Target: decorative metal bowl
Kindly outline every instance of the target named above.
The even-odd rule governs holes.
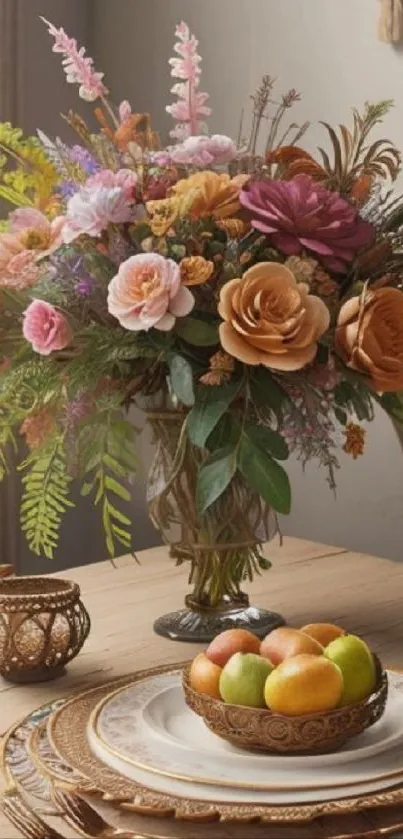
[[[81,649],[90,631],[90,618],[80,599],[80,589],[76,583],[62,579],[36,576],[38,577],[12,577],[0,579],[0,674],[6,679],[13,682],[34,682],[50,680],[62,674],[67,663],[76,656]]]
[[[212,732],[236,746],[250,750],[285,755],[330,753],[340,748],[350,739],[358,735],[378,721],[384,713],[388,691],[388,682],[386,673],[382,669],[380,663],[376,659],[378,676],[374,692],[360,703],[337,708],[331,711],[293,717],[276,714],[267,709],[260,709],[229,704],[200,693],[191,688],[189,680],[190,666],[185,669],[183,675],[183,688],[187,705],[197,714],[202,717],[205,723]]]

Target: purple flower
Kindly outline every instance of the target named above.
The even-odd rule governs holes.
[[[89,175],[95,175],[101,168],[100,164],[96,160],[87,149],[78,144],[76,144],[69,149],[69,157],[72,162],[78,164]]]
[[[93,288],[93,283],[92,278],[88,277],[82,277],[78,282],[76,286],[76,290],[79,295],[83,297],[88,297],[92,294]]]
[[[315,255],[327,269],[340,273],[345,273],[359,250],[368,247],[375,239],[375,231],[371,224],[360,217],[356,209],[337,193],[329,191],[307,175],[301,174],[289,181],[272,180],[252,181],[246,184],[240,194],[241,205],[251,213],[253,228],[267,234],[275,248],[287,256],[307,251]]]
[[[59,193],[63,199],[67,200],[78,191],[80,185],[73,181],[69,180],[67,181],[62,181],[59,186]]]

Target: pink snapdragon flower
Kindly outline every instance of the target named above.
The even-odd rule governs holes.
[[[178,123],[170,135],[179,140],[184,140],[188,136],[201,134],[205,129],[205,124],[200,120],[211,114],[211,110],[206,104],[209,98],[209,94],[199,91],[201,71],[201,56],[197,53],[198,42],[194,35],[191,35],[189,28],[183,21],[176,29],[175,34],[178,40],[174,47],[175,52],[177,57],[170,59],[171,75],[180,81],[172,87],[171,92],[178,97],[178,101],[167,107],[167,111]]]
[[[121,264],[117,274],[109,283],[108,310],[120,323],[126,329],[132,331],[148,330],[152,327],[165,331],[171,330],[175,323],[176,317],[186,316],[192,310],[195,301],[193,295],[186,287],[181,285],[181,276],[179,264],[156,253],[146,253],[133,256]]]
[[[66,223],[63,230],[63,240],[67,245],[83,234],[93,237],[98,237],[112,223],[118,224],[129,222],[133,217],[133,212],[132,202],[123,188],[115,187],[95,186],[91,187],[85,186],[70,198],[67,207]]]
[[[174,164],[191,165],[198,167],[206,167],[217,165],[222,165],[228,163],[236,157],[237,153],[237,149],[236,145],[232,139],[225,135],[215,135],[211,136],[202,135],[198,136],[191,136],[187,138],[180,144],[171,148],[170,153],[171,160]]]
[[[95,187],[102,186],[108,188],[118,188],[122,189],[128,200],[133,200],[135,189],[138,182],[138,175],[133,171],[129,169],[121,169],[115,172],[109,169],[103,169],[88,178],[85,184],[86,187]]]
[[[70,38],[62,28],[58,29],[43,17],[42,18],[54,40],[53,52],[60,53],[64,56],[62,60],[62,64],[68,83],[74,83],[79,84],[79,94],[82,99],[89,102],[95,102],[98,98],[107,96],[109,92],[102,80],[105,74],[95,71],[93,64],[93,59],[85,55],[86,51],[84,47],[79,48],[75,39]]]
[[[55,351],[64,349],[70,342],[73,336],[72,330],[66,318],[51,305],[47,302],[39,299],[34,299],[24,313],[23,330],[23,334],[26,340],[31,344],[34,351],[42,355],[48,355]]]

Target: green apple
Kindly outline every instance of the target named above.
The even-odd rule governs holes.
[[[225,702],[237,705],[256,707],[266,707],[264,696],[264,688],[267,677],[273,671],[273,666],[269,660],[256,654],[239,652],[232,656],[222,670],[219,683],[219,690],[222,698]]]
[[[340,705],[346,705],[358,703],[369,695],[374,689],[376,682],[376,668],[373,655],[367,644],[360,638],[354,635],[346,635],[335,639],[324,649],[324,655],[338,666],[342,672],[344,684]]]

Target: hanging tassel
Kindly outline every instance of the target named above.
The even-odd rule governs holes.
[[[379,27],[379,39],[384,42],[395,43],[399,42],[403,40],[403,0],[381,0],[382,6]]]

